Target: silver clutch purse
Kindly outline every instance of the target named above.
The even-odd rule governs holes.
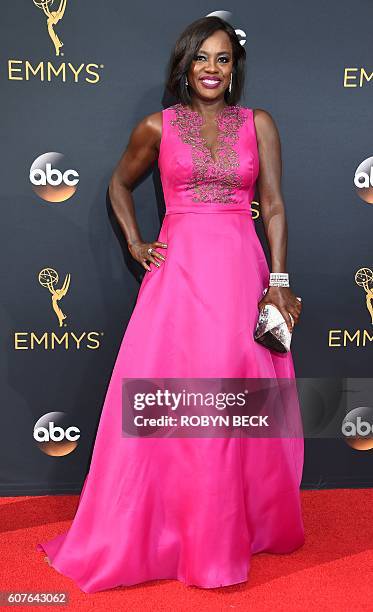
[[[282,353],[289,352],[292,338],[292,332],[289,331],[287,324],[281,313],[274,305],[267,304],[260,311],[256,327],[254,334],[254,338],[257,342],[270,349]],[[268,291],[267,287],[263,292],[263,296]],[[293,323],[293,318],[290,314],[290,316]],[[300,297],[296,298],[301,301]]]

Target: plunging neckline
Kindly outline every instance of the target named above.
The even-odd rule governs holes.
[[[227,105],[217,112],[214,119],[217,129],[217,137],[215,143],[215,148],[213,152],[213,148],[208,145],[207,139],[202,135],[201,130],[204,124],[203,117],[199,112],[192,109],[186,105],[181,105],[188,115],[188,113],[195,119],[198,129],[198,136],[201,144],[208,153],[211,163],[215,165],[219,162],[220,155],[220,151],[222,147],[222,141],[223,133],[221,122],[225,115],[232,111],[232,109],[236,109],[236,105]],[[216,158],[213,154],[215,150],[216,154]]]

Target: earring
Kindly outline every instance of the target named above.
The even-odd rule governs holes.
[[[232,87],[232,74],[231,72],[230,82],[228,90],[229,90],[229,94],[231,93]]]
[[[186,75],[185,77],[185,85],[188,86],[189,85],[188,80]]]

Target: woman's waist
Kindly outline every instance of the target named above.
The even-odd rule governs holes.
[[[250,206],[231,206],[227,205],[223,207],[224,206],[219,205],[207,204],[205,206],[191,205],[171,206],[167,207],[165,215],[178,214],[197,214],[226,213],[238,213],[249,214],[251,217],[251,210]]]

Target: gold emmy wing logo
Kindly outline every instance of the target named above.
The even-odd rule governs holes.
[[[69,288],[70,282],[70,274],[67,274],[63,283],[62,287],[58,289],[56,286],[59,281],[58,273],[54,269],[46,268],[41,270],[38,277],[39,282],[43,287],[47,288],[51,294],[52,307],[58,319],[60,328],[62,327],[64,319],[67,318],[60,308],[58,303],[66,294]]]
[[[61,0],[58,9],[51,11],[50,8],[54,4],[54,0],[33,0],[34,5],[43,11],[47,19],[47,27],[49,35],[54,45],[56,53],[56,57],[60,55],[60,49],[63,45],[63,43],[59,38],[54,28],[63,17],[66,9],[67,0]]]
[[[372,305],[373,297],[373,287],[369,285],[373,282],[373,273],[371,269],[367,268],[361,268],[356,272],[355,277],[355,281],[357,285],[363,287],[366,293],[366,306],[371,317],[372,326],[373,324],[373,303]]]

